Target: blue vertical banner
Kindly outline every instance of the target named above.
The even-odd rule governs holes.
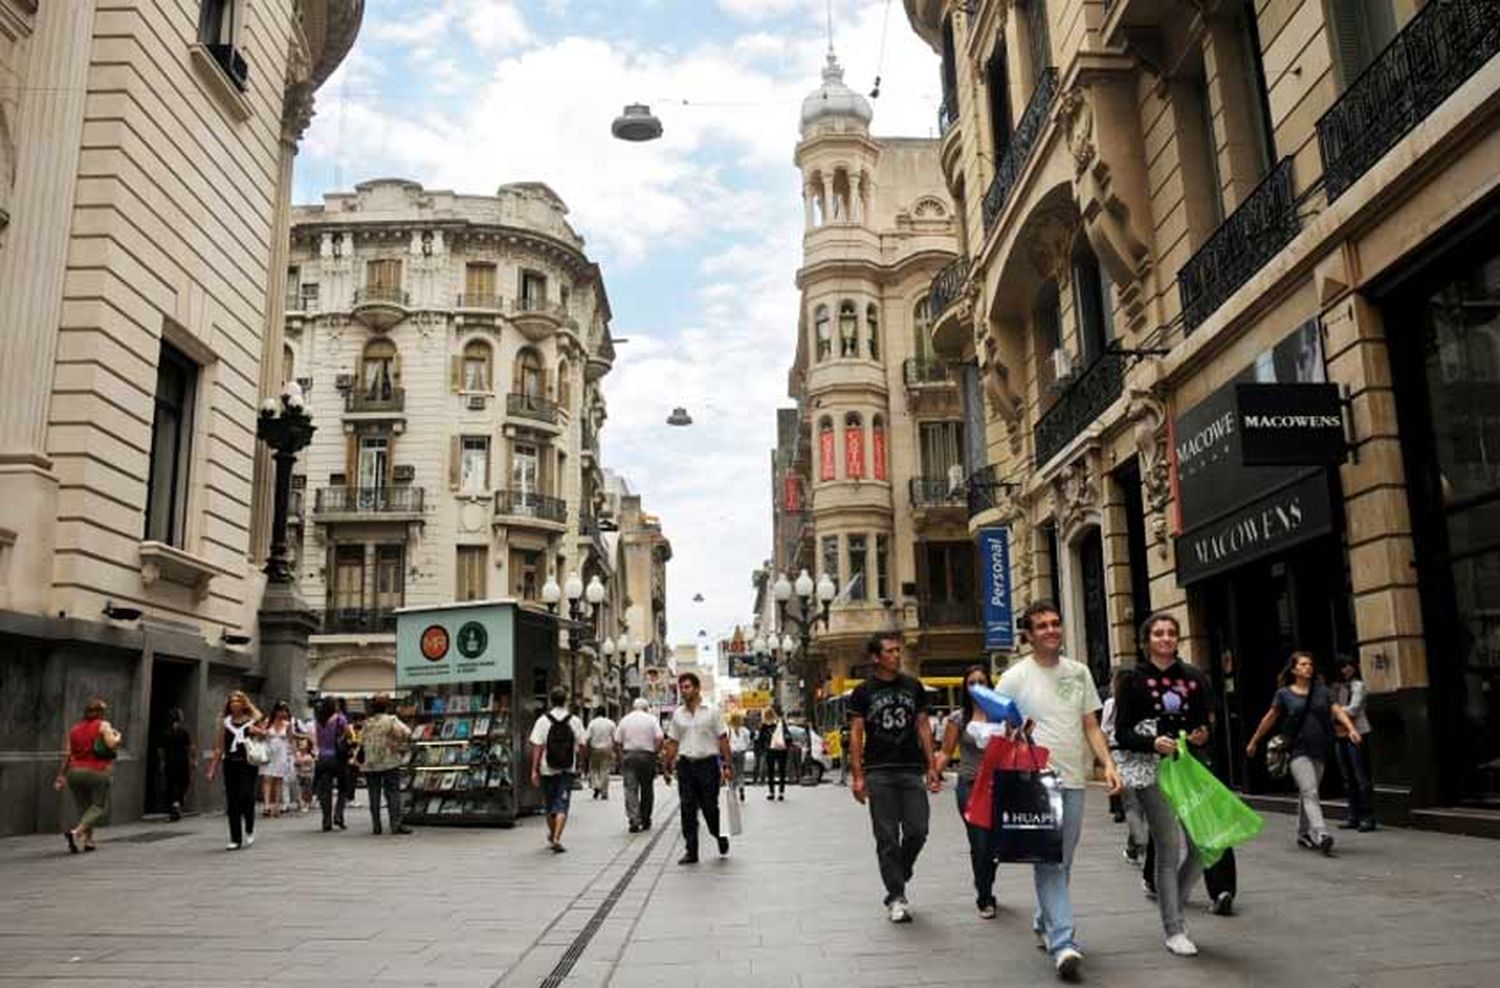
[[[1012,602],[1009,539],[1009,529],[1005,527],[980,528],[977,534],[981,571],[981,585],[983,600],[984,645],[987,650],[1012,649],[1015,644],[1014,608]]]

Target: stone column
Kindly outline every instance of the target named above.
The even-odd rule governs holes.
[[[822,176],[823,214],[824,226],[828,225],[834,221],[835,205],[832,176],[826,173]]]
[[[307,687],[310,635],[319,630],[318,618],[301,597],[294,584],[272,584],[267,585],[259,616],[260,637],[259,654],[261,669],[264,676],[263,695],[269,703],[284,698],[288,700],[297,716],[306,716],[304,706]]]
[[[5,504],[4,525],[16,533],[7,580],[11,610],[50,614],[58,481],[46,450],[47,424],[70,236],[92,42],[94,0],[40,5],[29,51],[29,70],[15,123],[16,173],[6,248],[0,252],[0,412],[0,504]]]
[[[804,183],[803,190],[803,196],[805,220],[805,230],[810,231],[815,228],[814,195],[811,187],[808,183]]]

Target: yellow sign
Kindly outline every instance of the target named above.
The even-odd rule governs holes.
[[[763,709],[771,706],[771,692],[767,690],[742,690],[739,695],[739,705],[745,709]]]

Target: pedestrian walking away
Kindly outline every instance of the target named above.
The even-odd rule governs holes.
[[[1149,831],[1143,809],[1134,791],[1128,787],[1123,787],[1119,796],[1111,798],[1112,807],[1117,797],[1127,827],[1126,842],[1123,854],[1126,861],[1134,867],[1140,868],[1149,843]],[[1110,745],[1112,757],[1118,767],[1122,755],[1114,741],[1118,697],[1128,681],[1131,671],[1130,667],[1122,665],[1116,668],[1112,677],[1110,696],[1105,700],[1100,719],[1100,727]]]
[[[1032,740],[1049,750],[1049,766],[1057,775],[1063,789],[1062,861],[1033,865],[1037,907],[1032,926],[1059,976],[1069,980],[1078,976],[1083,959],[1076,937],[1069,884],[1072,864],[1084,820],[1086,784],[1095,762],[1102,764],[1110,794],[1120,793],[1122,784],[1097,717],[1101,704],[1088,666],[1063,656],[1063,623],[1058,606],[1049,601],[1037,601],[1026,609],[1020,623],[1032,648],[1032,655],[1009,667],[1000,678],[997,691],[1013,700],[1028,719]]]
[[[1331,854],[1335,843],[1323,816],[1319,791],[1326,763],[1333,749],[1335,725],[1341,729],[1350,744],[1356,746],[1362,743],[1362,737],[1344,709],[1334,704],[1331,693],[1320,680],[1312,653],[1300,651],[1292,653],[1278,680],[1279,687],[1268,710],[1261,720],[1246,747],[1247,756],[1254,758],[1261,741],[1281,721],[1281,737],[1290,754],[1290,773],[1299,791],[1298,833],[1297,844]]]
[[[108,816],[112,786],[112,771],[123,737],[105,717],[107,705],[103,698],[93,697],[86,701],[82,718],[70,728],[63,741],[63,759],[54,782],[54,789],[60,793],[66,786],[73,800],[78,816],[76,825],[63,833],[70,853],[95,851],[94,833],[96,826]]]
[[[740,801],[745,800],[745,769],[747,754],[752,746],[752,736],[750,730],[745,726],[743,713],[735,712],[729,717],[730,748],[734,783],[733,787]]]
[[[958,764],[956,794],[959,816],[963,818],[984,754],[980,741],[997,725],[989,723],[986,714],[975,702],[967,687],[974,685],[992,686],[990,675],[985,667],[975,665],[967,670],[959,710],[946,721],[936,761],[939,774],[955,759]],[[981,919],[993,919],[997,911],[997,901],[994,894],[996,860],[992,851],[989,831],[965,821],[977,908]]]
[[[1157,898],[1167,949],[1176,956],[1195,956],[1198,949],[1188,935],[1183,907],[1202,870],[1195,847],[1184,832],[1157,781],[1160,759],[1178,754],[1178,734],[1186,734],[1191,749],[1201,751],[1207,747],[1216,699],[1205,674],[1179,657],[1179,626],[1176,618],[1165,611],[1151,614],[1140,627],[1139,643],[1148,660],[1134,668],[1121,684],[1115,711],[1115,741],[1119,773],[1141,807],[1147,821],[1151,847],[1147,855],[1153,871],[1150,881],[1143,879],[1143,887]]]
[[[772,707],[766,710],[759,730],[762,740],[761,746],[767,765],[767,786],[766,799],[784,801],[789,757],[789,748],[785,720],[778,708]]]
[[[390,711],[391,701],[386,694],[377,694],[370,702],[371,715],[366,720],[361,737],[362,765],[370,807],[373,835],[382,834],[381,811],[382,798],[386,804],[392,834],[403,835],[413,832],[403,822],[403,809],[400,788],[400,770],[410,746],[411,728]]]
[[[754,763],[752,784],[759,785],[766,781],[769,776],[769,768],[767,762],[767,747],[769,740],[769,732],[763,730],[765,723],[765,715],[769,708],[762,712],[760,721],[753,733],[753,747]]]
[[[348,720],[338,707],[334,698],[325,696],[320,700],[316,711],[314,732],[315,744],[314,786],[321,812],[321,831],[328,832],[336,828],[345,830],[345,810],[351,791],[346,763],[351,751],[352,739]]]
[[[614,736],[616,723],[608,717],[604,708],[600,707],[587,725],[588,743],[588,769],[592,798],[608,800],[609,796],[609,782],[614,760]]]
[[[169,711],[168,724],[161,740],[165,786],[169,816],[173,822],[180,820],[191,784],[194,758],[194,747],[192,733],[186,728],[184,713],[180,707],[174,707]]]
[[[635,698],[632,711],[622,718],[615,731],[615,742],[619,750],[627,819],[630,833],[651,829],[654,804],[654,788],[659,756],[664,736],[659,720],[649,712],[650,704],[645,698]]]
[[[1348,811],[1346,820],[1338,826],[1342,829],[1356,829],[1362,833],[1377,829],[1373,798],[1372,774],[1369,760],[1370,742],[1370,726],[1366,712],[1368,690],[1363,681],[1358,659],[1341,654],[1335,661],[1338,678],[1333,690],[1333,703],[1343,709],[1361,740],[1356,744],[1340,724],[1335,723],[1336,751],[1347,798]]]
[[[249,750],[252,739],[260,740],[265,738],[264,716],[254,705],[244,691],[234,690],[227,695],[213,755],[207,770],[207,778],[210,782],[222,767],[229,831],[227,850],[233,851],[253,846],[255,839],[256,786],[259,766],[251,760]]]
[[[267,763],[258,767],[262,810],[264,816],[275,817],[280,815],[288,783],[294,776],[294,769],[291,742],[294,726],[290,708],[286,701],[279,701],[274,705],[265,731],[268,759]]]
[[[580,718],[568,711],[569,693],[559,685],[549,692],[550,709],[536,719],[529,736],[531,748],[531,784],[543,790],[548,826],[548,846],[555,853],[563,853],[566,849],[562,841],[570,806],[571,792],[580,766],[587,763],[588,733]]]
[[[669,783],[675,772],[677,778],[685,852],[678,864],[694,864],[699,860],[698,814],[702,815],[707,831],[716,838],[720,855],[727,855],[730,846],[728,837],[721,829],[718,801],[721,780],[726,783],[732,780],[732,761],[727,727],[720,712],[702,699],[700,681],[696,673],[686,672],[679,675],[678,684],[681,703],[673,712],[667,728],[663,755],[665,775]]]
[[[930,819],[928,792],[940,792],[941,784],[936,762],[925,690],[918,680],[902,672],[902,644],[899,636],[877,635],[866,644],[867,659],[875,663],[874,675],[854,688],[849,699],[852,794],[858,803],[868,804],[889,920],[900,924],[912,920],[906,889],[913,876],[916,861],[927,838]]]

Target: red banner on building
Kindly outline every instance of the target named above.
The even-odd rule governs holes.
[[[863,430],[861,426],[848,426],[845,432],[845,454],[846,458],[845,475],[849,478],[862,478],[865,474],[865,458],[864,453]]]
[[[800,511],[800,493],[797,475],[789,472],[784,478],[783,509],[788,512],[795,512]]]
[[[883,481],[888,479],[886,432],[883,426],[878,425],[873,428],[872,445],[872,451],[874,479]]]
[[[835,443],[833,430],[829,428],[820,432],[819,440],[820,456],[820,479],[826,481],[835,479],[836,470],[835,459]]]

